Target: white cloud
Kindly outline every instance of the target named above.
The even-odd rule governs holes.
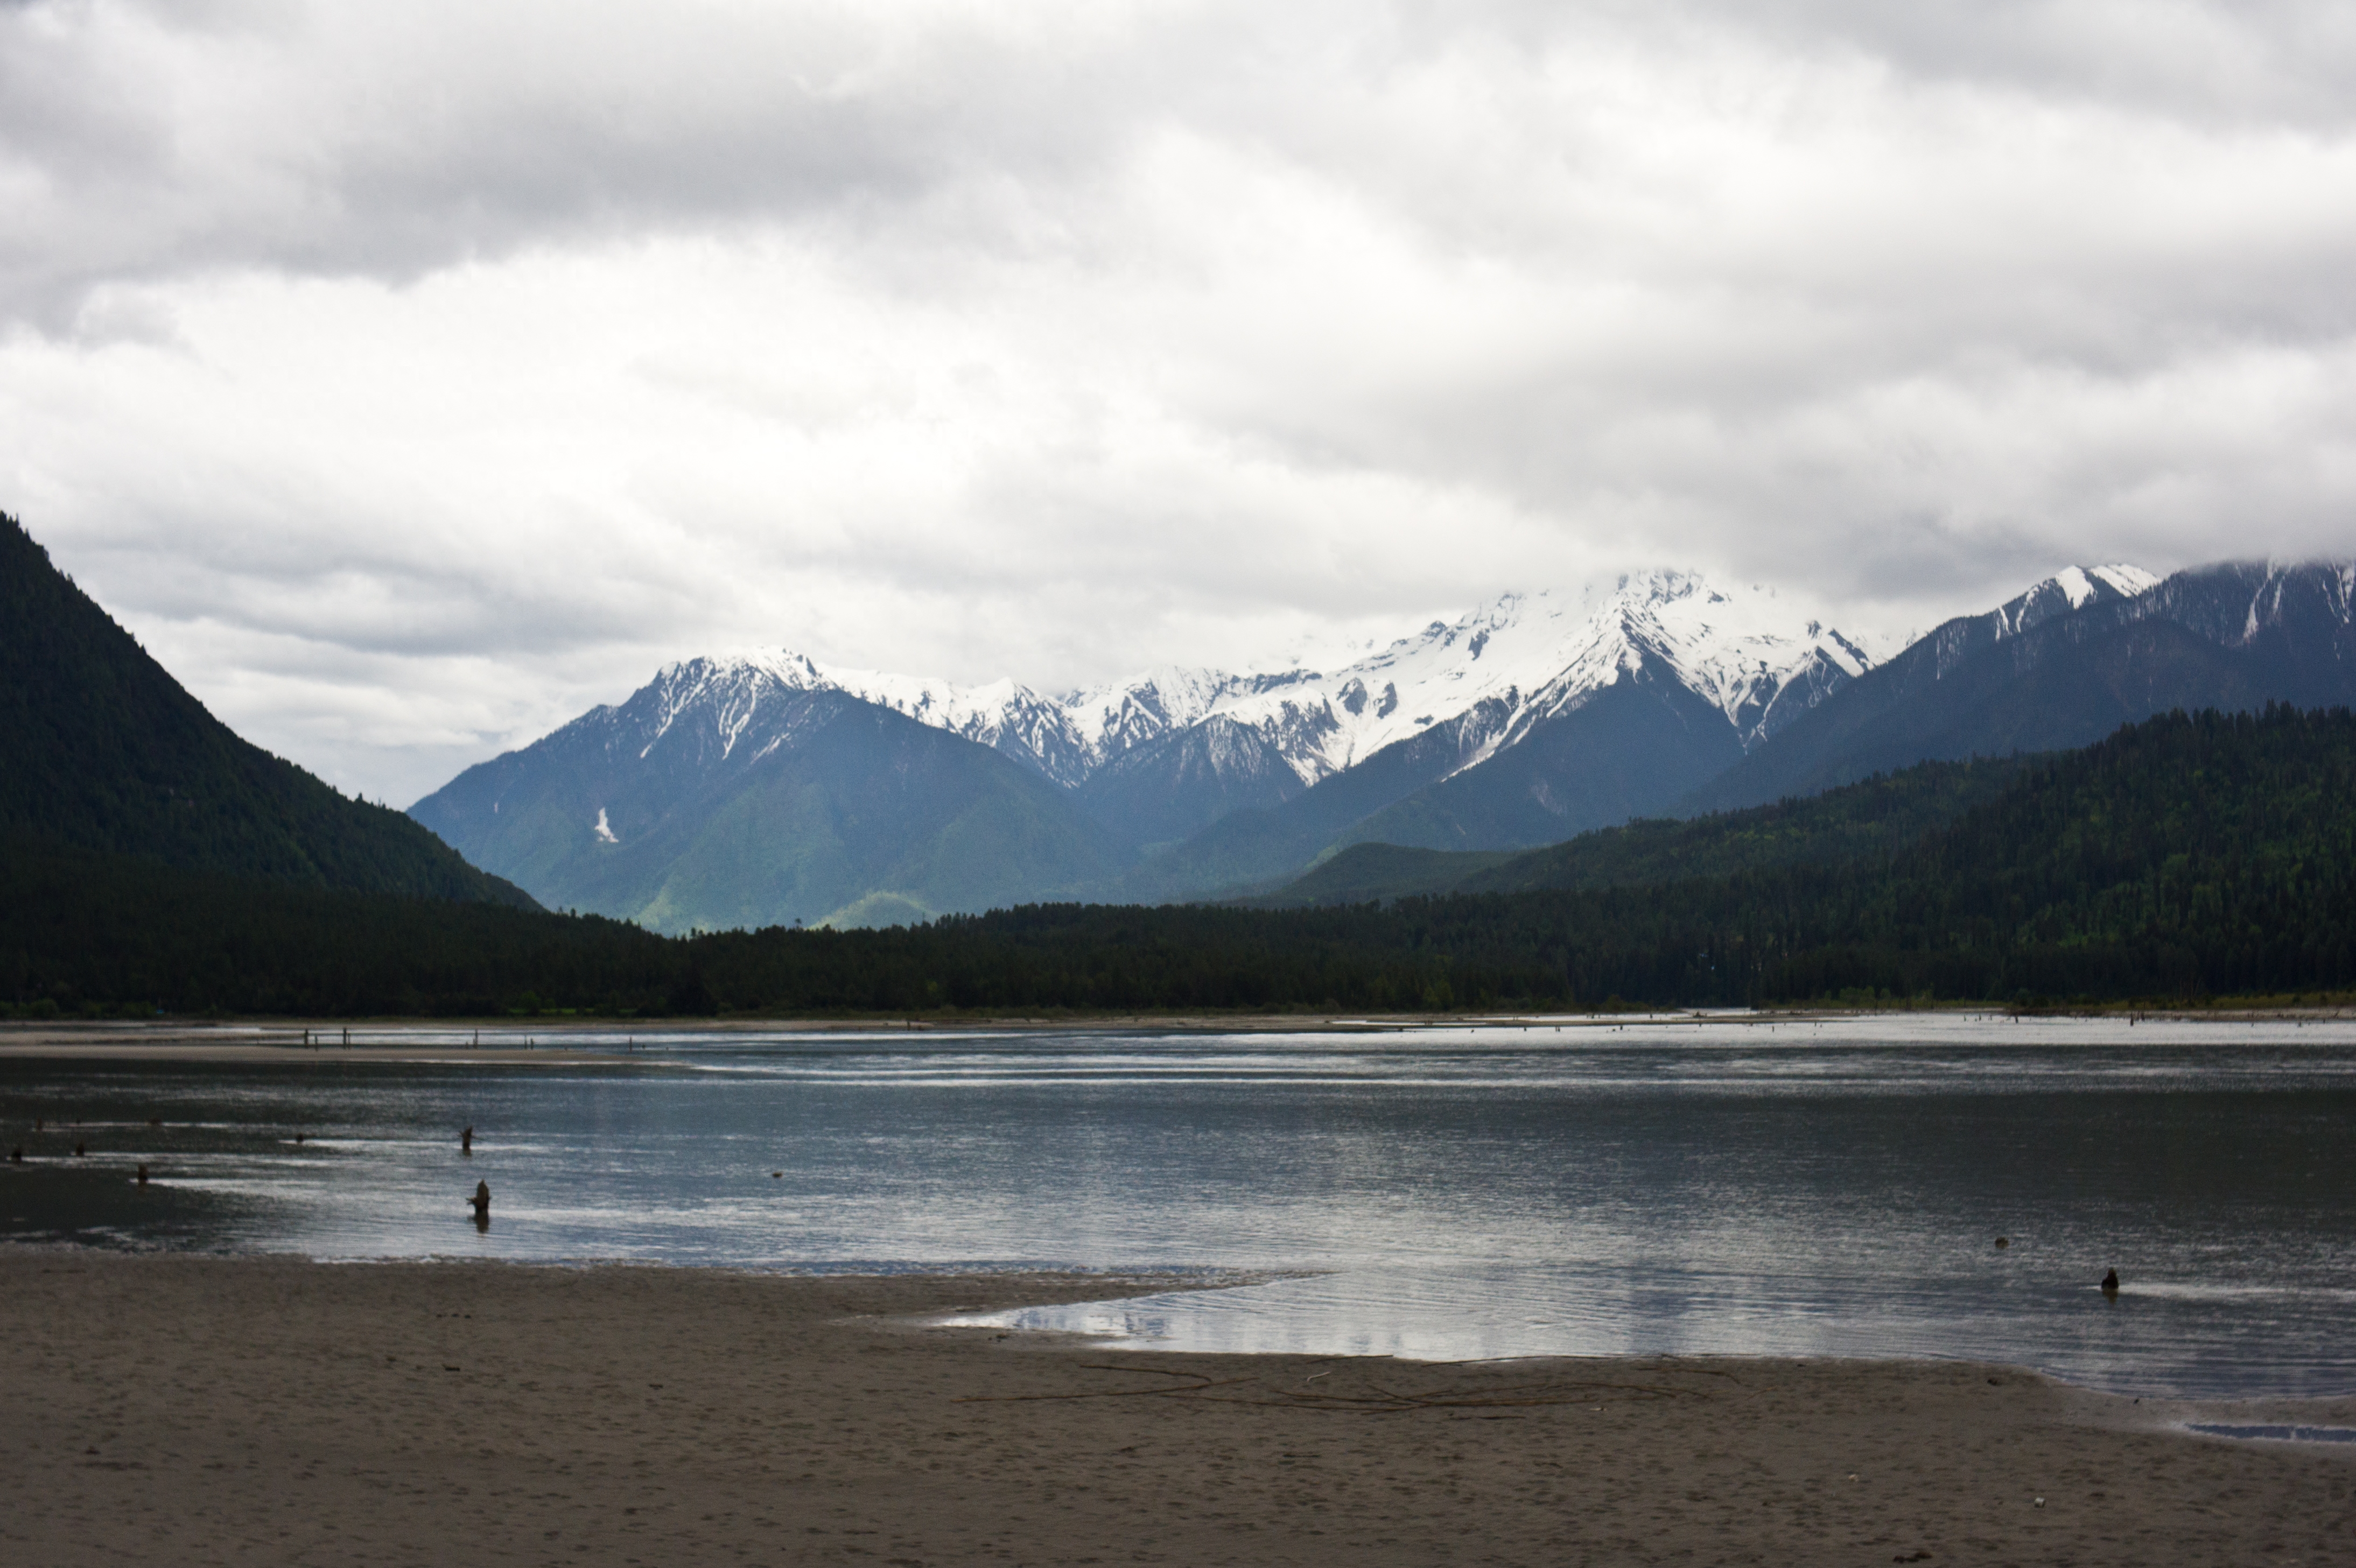
[[[851,665],[1073,683],[1151,662],[1237,660],[1299,637],[1386,632],[1491,592],[1660,560],[1797,584],[1893,628],[1982,603],[2063,562],[2349,550],[2356,475],[2344,414],[2356,386],[2356,32],[2335,5],[339,5],[80,2],[0,6],[0,498],[226,719],[342,783],[402,799],[699,649],[784,642]]]

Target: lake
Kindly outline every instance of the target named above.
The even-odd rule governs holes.
[[[1010,1324],[1105,1332],[1161,1348],[1395,1354],[1430,1359],[1608,1353],[1952,1356],[2024,1363],[2088,1385],[2139,1393],[2322,1395],[2356,1387],[2356,1024],[2035,1019],[1922,1014],[1772,1024],[1741,1019],[1250,1035],[1120,1033],[671,1034],[630,1061],[419,1067],[327,1050],[260,1064],[0,1061],[0,1145],[23,1144],[29,1162],[0,1168],[0,1234],[16,1242],[305,1253],[325,1259],[439,1256],[651,1262],[790,1270],[1159,1269],[1248,1285],[1003,1315]],[[465,1200],[481,1179],[495,1194],[488,1230],[477,1230]],[[2095,1287],[2109,1267],[2125,1285],[2114,1300]]]

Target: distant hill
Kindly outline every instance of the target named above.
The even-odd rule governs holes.
[[[1344,849],[1288,887],[1249,901],[1258,907],[1280,908],[1457,893],[1513,892],[1645,885],[1806,864],[1826,865],[1894,853],[2002,793],[2036,758],[2014,756],[1962,763],[1930,763],[1814,796],[1695,819],[1654,818],[1589,832],[1544,848],[1517,853],[1433,851],[1368,843]]]
[[[555,904],[630,920],[664,932],[804,924],[885,925],[1037,900],[1119,875],[1128,849],[1049,779],[1001,752],[836,689],[797,688],[698,660],[671,667],[620,707],[600,707],[532,745],[474,767],[412,808],[412,815],[468,854]]]
[[[246,742],[216,719],[59,571],[15,518],[0,515],[0,833],[19,854],[27,844],[45,844],[140,857],[169,865],[320,887],[535,907],[520,890],[472,866],[433,834],[400,813],[348,798],[305,771]]]

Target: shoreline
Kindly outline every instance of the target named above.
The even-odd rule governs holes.
[[[2187,1406],[2081,1391],[2016,1369],[1961,1362],[1644,1358],[1435,1364],[1370,1358],[1189,1354],[918,1321],[939,1313],[1105,1298],[1108,1287],[1172,1288],[1175,1278],[1069,1275],[778,1275],[656,1266],[380,1263],[0,1248],[1,1361],[18,1412],[0,1483],[0,1535],[25,1561],[477,1559],[613,1563],[707,1560],[737,1552],[790,1563],[1132,1562],[1339,1564],[1560,1561],[2300,1562],[2333,1561],[2356,1520],[2356,1453],[2341,1445],[2240,1442],[2173,1430]],[[2200,1418],[2356,1424],[2356,1400],[2198,1403]]]
[[[1137,1014],[1085,1019],[1013,1017],[896,1019],[855,1018],[615,1020],[583,1019],[418,1020],[46,1021],[0,1020],[0,1058],[284,1061],[307,1060],[554,1064],[653,1062],[678,1038],[801,1035],[914,1039],[928,1034],[1096,1035],[1385,1034],[1442,1029],[1505,1031],[1691,1028],[1696,1022],[1751,1027],[1948,1015],[1999,1017],[2025,1023],[2075,1020],[2285,1025],[2356,1021],[2356,1007],[2317,1007],[2247,1009],[2011,1010],[1958,1006],[1930,1008],[1692,1009],[1612,1013],[1353,1016]],[[492,1035],[487,1045],[456,1038]],[[617,1034],[638,1048],[616,1047]]]

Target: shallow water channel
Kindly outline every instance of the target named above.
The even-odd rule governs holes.
[[[1929,1015],[1783,1024],[1726,1020],[1265,1035],[1005,1034],[677,1036],[631,1061],[412,1066],[327,1050],[256,1064],[0,1061],[0,1145],[24,1145],[27,1162],[0,1168],[0,1234],[18,1241],[378,1257],[602,1258],[795,1270],[1074,1268],[1258,1275],[1261,1284],[1004,1315],[1011,1324],[1113,1333],[1168,1348],[1386,1353],[1433,1358],[1637,1352],[1960,1356],[2025,1364],[2104,1389],[2192,1396],[2356,1392],[2356,1026],[2007,1019]],[[495,1193],[489,1228],[478,1231],[465,1202],[479,1179]]]

